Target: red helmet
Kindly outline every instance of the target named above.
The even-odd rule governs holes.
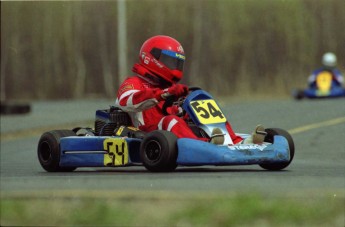
[[[183,67],[185,59],[184,51],[180,43],[176,40],[168,36],[158,35],[160,36],[155,36],[145,41],[141,48],[139,57],[141,65],[155,75],[161,78],[170,83],[176,83],[182,79],[183,75]]]

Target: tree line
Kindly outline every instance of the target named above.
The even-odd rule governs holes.
[[[16,99],[58,99],[97,96],[110,98],[115,97],[118,86],[125,76],[132,75],[131,68],[133,63],[137,62],[139,50],[143,42],[153,35],[162,34],[172,36],[181,42],[186,52],[185,76],[182,82],[189,85],[198,86],[216,94],[226,96],[263,94],[276,96],[289,94],[293,88],[305,86],[308,74],[316,67],[320,65],[321,57],[324,52],[331,51],[337,54],[339,65],[342,69],[345,56],[345,33],[344,29],[345,19],[345,1],[340,0],[188,0],[128,0],[124,2],[125,18],[119,18],[119,1],[11,1],[1,2],[1,100]],[[119,52],[119,20],[126,24],[126,54]],[[119,63],[121,58],[126,60],[127,75],[119,75]]]

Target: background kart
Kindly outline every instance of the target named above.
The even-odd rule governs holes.
[[[345,97],[345,88],[342,87],[338,82],[334,80],[332,73],[328,71],[321,71],[316,77],[316,81],[312,84],[308,88],[303,90],[299,89],[293,91],[293,97],[298,100],[305,98],[315,99],[316,98],[334,98]]]
[[[178,139],[173,133],[161,130],[145,133],[131,126],[131,122],[127,113],[113,107],[109,109],[96,111],[95,128],[76,128],[72,130],[56,130],[47,132],[42,135],[38,144],[38,158],[42,167],[48,172],[67,171],[72,171],[79,167],[120,167],[138,165],[143,165],[149,170],[155,172],[162,172],[173,171],[177,166],[226,165],[246,165],[257,164],[266,170],[280,170],[285,168],[291,163],[295,151],[293,139],[285,130],[277,128],[266,128],[267,133],[264,144],[243,144],[229,145],[231,140],[225,127],[226,117],[210,94],[198,88],[191,88],[190,94],[185,98],[181,98],[177,100],[173,97],[167,100],[163,107],[163,112],[167,114],[167,108],[172,104],[181,106],[184,111],[183,115],[187,116],[186,121],[195,134],[201,137],[209,138],[214,127],[220,128],[225,134],[225,145],[217,145],[197,140],[185,138]],[[239,134],[246,139],[250,134]]]

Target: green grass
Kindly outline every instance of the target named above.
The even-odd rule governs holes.
[[[62,195],[57,196],[53,194],[49,196],[2,196],[1,201],[1,226],[123,226],[339,226],[344,227],[344,198],[328,197],[307,198],[295,197],[283,198],[279,197],[269,198],[254,194],[245,194],[239,195],[235,194],[189,194],[179,195],[173,192],[153,194],[133,193],[121,194],[109,193],[109,197],[106,193],[101,196],[87,195]]]

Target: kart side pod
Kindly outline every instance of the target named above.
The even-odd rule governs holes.
[[[65,167],[103,167],[107,166],[111,167],[126,166],[136,163],[141,163],[139,155],[139,148],[141,141],[140,139],[117,137],[100,137],[94,136],[82,137],[75,136],[69,137],[61,138],[60,145],[60,166]]]
[[[244,165],[270,163],[287,162],[290,160],[290,154],[287,140],[282,136],[274,136],[274,144],[269,143],[257,144],[245,144],[225,146],[217,146],[213,144],[201,142],[190,139],[178,139],[178,148],[179,150],[177,160],[177,164],[186,166],[197,165]]]

